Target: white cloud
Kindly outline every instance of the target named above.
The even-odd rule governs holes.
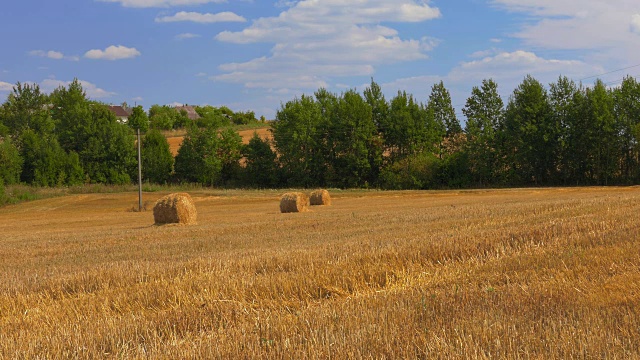
[[[112,60],[118,60],[132,58],[142,55],[138,50],[134,48],[130,48],[120,45],[116,46],[110,46],[104,50],[100,50],[96,49],[87,51],[84,56],[89,59]]]
[[[495,54],[500,52],[499,50],[495,48],[491,48],[491,49],[477,51],[468,56],[472,58],[483,58],[495,55]]]
[[[118,94],[107,91],[103,89],[99,88],[94,84],[90,82],[82,80],[78,80],[82,86],[88,97],[95,99],[106,98],[111,97]],[[51,92],[61,86],[66,87],[72,82],[70,81],[63,81],[55,79],[45,79],[40,83],[40,87],[42,91],[47,93]]]
[[[179,102],[173,102],[166,105],[172,107],[178,107],[183,106],[186,104]]]
[[[633,33],[640,34],[640,14],[634,14],[632,17],[630,28]]]
[[[79,61],[79,57],[77,56],[66,56],[62,53],[57,51],[50,50],[50,51],[37,50],[29,51],[29,55],[34,56],[41,57],[45,57],[51,59],[59,60],[63,59],[73,61]]]
[[[371,76],[379,65],[427,59],[427,52],[437,45],[437,40],[429,37],[418,39],[403,39],[398,31],[381,23],[421,22],[441,17],[440,11],[423,1],[407,0],[360,0],[356,2],[347,2],[340,0],[303,0],[294,2],[279,2],[288,8],[276,17],[262,18],[254,21],[250,26],[239,32],[221,32],[215,38],[220,41],[241,44],[264,42],[274,44],[271,55],[258,58],[246,62],[224,64],[219,67],[223,74],[211,77],[212,80],[239,83],[250,88],[263,88],[314,89],[327,86],[333,77],[360,76]]]
[[[182,11],[170,16],[159,17],[155,19],[155,22],[187,22],[205,23],[228,22],[246,22],[245,18],[236,14],[232,12],[224,12],[213,14],[209,13],[188,12]]]
[[[502,52],[498,54],[478,60],[462,63],[451,71],[448,77],[451,81],[474,80],[477,82],[487,78],[512,82],[513,81],[521,81],[528,73],[544,83],[554,81],[560,76],[567,76],[571,78],[578,79],[604,71],[601,67],[590,65],[582,61],[572,60],[546,59],[528,51],[519,50],[512,52]]]
[[[132,98],[132,100],[137,102],[141,102],[145,99],[144,98],[139,96],[137,97]]]
[[[640,6],[637,0],[565,0],[561,1],[553,0],[493,0],[494,4],[509,11],[523,13],[529,16],[527,22],[523,24],[521,30],[512,35],[523,40],[525,45],[541,49],[549,49],[565,51],[583,51],[583,56],[603,62],[608,62],[614,67],[622,67],[633,59],[640,58],[640,22],[640,16],[634,16],[630,18],[630,14],[638,14]],[[638,33],[633,32],[638,29]]]
[[[15,85],[9,83],[0,81],[0,92],[9,92],[13,90],[13,86]]]
[[[175,36],[176,39],[181,40],[196,38],[198,38],[202,36],[198,34],[188,33],[183,33]]]
[[[125,7],[145,8],[160,7],[186,6],[195,5],[199,5],[211,3],[223,3],[227,0],[100,0],[98,1],[107,2],[118,3]]]

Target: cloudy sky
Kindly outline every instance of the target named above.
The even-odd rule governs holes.
[[[496,79],[505,100],[527,73],[546,83],[552,82],[561,74],[590,85],[597,75],[613,87],[626,75],[640,76],[640,0],[301,0],[297,1],[225,0],[22,0],[5,2],[0,13],[0,31],[3,35],[3,50],[0,54],[0,98],[4,100],[15,82],[37,83],[47,92],[78,77],[91,98],[108,103],[166,104],[225,105],[235,110],[252,110],[271,119],[281,104],[303,93],[310,94],[322,86],[337,94],[352,87],[362,92],[372,77],[381,85],[389,99],[399,90],[409,91],[420,101],[426,101],[432,85],[442,79],[451,93],[458,114],[471,90],[485,78]]]

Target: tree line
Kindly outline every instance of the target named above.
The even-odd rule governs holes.
[[[362,93],[352,90],[337,94],[321,89],[282,104],[271,126],[273,141],[255,135],[246,146],[231,125],[255,121],[254,112],[236,113],[225,107],[196,107],[200,119],[190,121],[184,112],[156,104],[147,112],[137,106],[127,124],[121,124],[105,105],[88,99],[77,80],[46,95],[41,93],[37,85],[17,84],[0,109],[0,182],[53,186],[87,183],[121,184],[137,181],[134,128],[140,128],[144,134],[142,145],[143,180],[155,183],[193,182],[213,186],[254,187],[315,187],[413,189],[487,187],[640,184],[640,83],[628,76],[618,87],[610,88],[599,79],[589,88],[564,76],[547,86],[527,75],[504,104],[495,81],[487,79],[473,89],[462,110],[466,120],[462,125],[452,104],[450,94],[442,82],[433,85],[426,102],[420,102],[412,95],[402,91],[388,101],[374,80]],[[159,130],[186,126],[187,132],[176,157],[172,156],[166,139]]]
[[[506,107],[499,95],[497,83],[489,78],[473,89],[462,110],[466,118],[464,128],[457,117],[448,91],[442,82],[433,85],[426,103],[420,103],[413,96],[401,91],[390,100],[385,99],[378,84],[372,81],[362,94],[350,90],[338,96],[320,88],[313,96],[303,96],[283,104],[273,125],[274,147],[278,155],[276,167],[287,175],[279,179],[279,185],[292,186],[378,187],[388,189],[419,189],[485,187],[638,184],[640,180],[639,154],[640,150],[640,84],[632,77],[626,77],[618,87],[609,88],[599,79],[589,88],[563,76],[547,87],[531,76],[526,76],[509,97]]]

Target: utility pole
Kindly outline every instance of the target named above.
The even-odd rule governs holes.
[[[141,128],[137,127],[137,139],[138,161],[138,172],[139,194],[139,211],[142,212],[142,190],[141,161],[141,144],[140,133],[140,129]]]

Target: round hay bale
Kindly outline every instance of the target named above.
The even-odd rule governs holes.
[[[196,224],[197,213],[194,202],[188,193],[172,193],[158,200],[153,209],[155,224]]]
[[[316,190],[311,193],[310,198],[310,205],[312,206],[323,205],[331,205],[331,198],[329,192],[326,190],[322,189],[320,190]]]
[[[287,193],[282,196],[280,202],[280,209],[281,213],[303,212],[307,210],[307,207],[309,203],[309,200],[306,194],[299,192],[293,192],[291,193]]]

